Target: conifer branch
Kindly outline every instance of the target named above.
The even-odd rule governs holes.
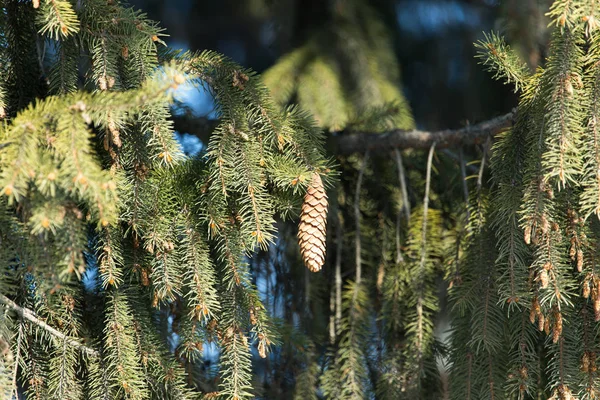
[[[487,137],[495,136],[510,127],[517,112],[516,108],[508,113],[477,124],[457,129],[447,129],[439,131],[405,130],[397,129],[381,133],[352,131],[348,132],[339,132],[329,139],[329,144],[334,154],[345,155],[364,152],[366,148],[374,152],[384,152],[394,148],[403,149],[413,148],[418,149],[428,149],[435,141],[438,149],[453,147],[458,147],[462,145],[485,143]],[[196,136],[206,144],[218,121],[212,120],[202,117],[194,117],[186,115],[172,115],[175,130]]]
[[[43,329],[52,335],[59,339],[89,355],[95,357],[99,355],[99,352],[82,344],[78,341],[68,336],[44,322],[30,309],[20,306],[1,293],[0,296],[0,303],[4,304],[21,316],[23,318]]]
[[[393,148],[403,148],[428,149],[435,142],[438,149],[469,144],[484,143],[487,137],[494,136],[504,131],[511,126],[517,111],[513,109],[512,111],[504,115],[477,124],[454,130],[450,129],[439,131],[428,131],[414,130],[410,131],[400,130],[394,130],[383,133],[356,132],[338,135],[334,141],[335,154],[346,155],[358,152],[362,152],[366,149],[376,152],[388,151]]]

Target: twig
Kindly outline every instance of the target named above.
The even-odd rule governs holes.
[[[100,354],[98,351],[84,345],[78,341],[68,336],[44,322],[31,310],[20,306],[4,295],[0,294],[0,303],[1,303],[9,307],[23,318],[45,330],[55,337],[65,341],[69,345],[74,347],[89,355],[96,357]]]
[[[420,280],[418,289],[420,294],[417,303],[417,347],[419,360],[419,364],[422,364],[423,329],[423,301],[422,288],[425,271],[426,255],[427,254],[426,247],[428,216],[429,196],[431,179],[431,175],[433,156],[435,151],[436,143],[434,142],[430,147],[427,161],[425,191],[423,202],[423,219],[421,237],[421,256],[418,276]]]
[[[338,212],[337,224],[336,229],[337,246],[336,250],[335,271],[335,322],[336,332],[339,331],[342,317],[342,280],[341,269],[343,249],[343,222],[341,212]]]
[[[15,399],[19,398],[18,394],[17,377],[18,367],[19,369],[20,357],[21,345],[23,330],[23,325],[20,320],[19,324],[17,340],[17,345],[15,361],[14,369],[13,373],[12,388],[14,392]]]
[[[461,175],[463,191],[464,196],[466,205],[466,210],[467,222],[470,221],[470,216],[469,197],[469,193],[466,174],[466,164],[464,158],[464,153],[462,147],[459,150],[459,160],[461,172]]]
[[[405,213],[407,224],[410,220],[411,208],[408,197],[407,190],[406,178],[402,159],[400,149],[394,149],[395,157],[398,173],[398,177],[400,185],[402,198],[402,209]],[[396,227],[396,263],[399,263],[403,261],[403,258],[400,247],[400,219],[401,213],[397,214]]]
[[[483,153],[480,167],[478,175],[477,186],[478,191],[480,191],[483,183],[483,174],[485,166],[486,158],[490,148],[491,144],[491,140],[488,136],[488,138],[483,149]]]
[[[356,227],[355,240],[355,247],[356,255],[355,259],[356,263],[356,285],[358,286],[361,282],[362,265],[361,254],[361,233],[360,224],[361,220],[360,205],[360,194],[364,173],[369,156],[369,149],[367,149],[365,153],[359,173],[357,181],[354,205],[355,223]]]

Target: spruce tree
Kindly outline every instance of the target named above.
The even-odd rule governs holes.
[[[252,352],[265,358],[279,339],[251,278],[247,258],[275,241],[275,217],[288,215],[316,175],[328,182],[329,162],[324,156],[322,134],[308,115],[295,108],[278,108],[256,74],[213,52],[185,53],[165,48],[160,27],[140,12],[114,1],[95,0],[76,2],[61,0],[24,1],[6,0],[0,14],[2,80],[0,106],[3,122],[0,135],[0,251],[3,269],[0,286],[2,361],[0,390],[3,398],[76,399],[154,399],[215,398],[240,399],[252,397]],[[169,108],[175,90],[185,84],[210,92],[217,99],[220,119],[205,152],[195,158],[184,157],[174,137]],[[203,345],[216,342],[220,348],[219,381],[212,387],[200,387]]]
[[[375,5],[365,0],[331,1],[326,21],[261,76],[214,52],[184,52],[165,46],[163,29],[144,14],[116,0],[3,0],[0,15],[0,264],[0,397],[36,399],[368,399],[595,399],[600,397],[597,338],[600,307],[599,245],[600,241],[600,151],[596,133],[600,71],[599,3],[586,0],[555,0],[548,11],[550,45],[547,60],[522,59],[501,34],[491,33],[475,44],[482,66],[514,88],[519,106],[509,115],[457,131],[418,132],[401,88],[392,35]],[[218,119],[199,155],[185,156],[173,133],[175,90],[190,85],[214,97]],[[450,333],[444,330],[446,292],[449,298]]]

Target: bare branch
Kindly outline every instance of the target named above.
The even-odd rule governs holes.
[[[401,130],[395,130],[381,133],[359,132],[338,132],[329,138],[329,145],[332,152],[338,155],[347,155],[355,153],[364,153],[367,148],[375,153],[388,151],[395,148],[402,149],[410,148],[419,149],[428,149],[435,141],[437,149],[473,144],[484,144],[487,138],[506,130],[511,126],[517,110],[513,109],[510,113],[473,125],[454,130],[450,129],[435,132],[416,130],[409,131]],[[202,117],[196,117],[188,113],[188,114],[172,116],[177,131],[190,134],[198,137],[206,144],[211,133],[218,124],[218,120],[212,120]]]
[[[95,357],[99,356],[99,352],[82,344],[74,338],[68,336],[44,322],[31,310],[20,306],[2,294],[0,294],[0,303],[1,303],[9,307],[23,318],[45,330],[52,335],[62,340],[68,344],[78,349],[87,354]]]
[[[395,130],[384,133],[368,133],[360,132],[345,134],[341,133],[335,138],[334,149],[335,154],[345,155],[364,151],[368,149],[375,152],[380,151],[388,151],[394,148],[407,148],[424,149],[429,148],[435,142],[437,149],[468,144],[485,143],[487,137],[494,136],[510,127],[516,114],[516,108],[512,112],[477,124],[454,130],[446,130],[433,132],[416,130],[411,131]]]

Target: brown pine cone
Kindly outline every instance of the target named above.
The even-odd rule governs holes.
[[[325,260],[326,246],[326,229],[328,206],[327,196],[321,179],[319,174],[315,172],[312,176],[311,182],[304,198],[300,220],[298,233],[299,245],[303,260],[308,269],[313,272],[319,271],[322,267]]]

